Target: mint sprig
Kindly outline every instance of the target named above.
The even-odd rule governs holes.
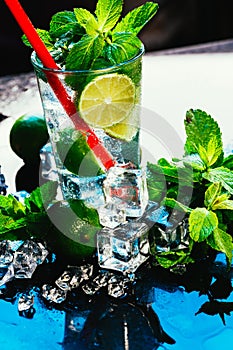
[[[183,213],[183,217],[188,217],[189,231],[190,240],[189,249],[182,250],[182,255],[193,258],[195,262],[194,252],[198,249],[203,249],[203,253],[211,249],[215,251],[223,252],[226,256],[228,264],[231,265],[233,245],[231,231],[233,220],[233,158],[231,155],[225,158],[224,155],[221,131],[216,121],[204,111],[192,109],[186,112],[185,127],[187,137],[184,149],[184,155],[182,159],[174,159],[171,161],[160,159],[157,164],[147,163],[148,179],[148,186],[150,199],[159,201],[171,211],[175,209]],[[155,254],[155,260],[164,267],[172,267],[175,265],[174,260],[174,255],[165,254],[160,252]],[[192,188],[192,193],[190,197],[190,185]],[[176,259],[178,264],[180,260]]]
[[[62,11],[52,16],[49,31],[41,29],[36,30],[57,63],[63,68],[70,70],[105,68],[111,65],[118,64],[130,59],[138,54],[143,44],[137,36],[141,30],[154,16],[158,9],[158,3],[148,2],[131,11],[122,19],[123,0],[98,0],[94,14],[84,8],[76,8],[72,11]],[[22,38],[26,46],[31,46],[24,34]]]

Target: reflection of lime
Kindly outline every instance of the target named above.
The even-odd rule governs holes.
[[[76,262],[80,262],[81,260],[90,258],[96,252],[96,245],[95,236],[100,227],[97,217],[96,211],[85,207],[82,201],[75,201],[72,204],[72,209],[68,206],[64,206],[60,203],[55,204],[49,208],[48,213],[49,218],[52,224],[48,232],[48,243],[53,251],[65,260],[75,263]],[[80,212],[77,216],[76,212]],[[81,217],[84,216],[84,219]]]
[[[110,127],[105,128],[105,132],[111,136],[129,142],[135,137],[139,129],[139,117],[135,110],[135,113],[130,113],[130,115],[120,122]]]
[[[13,151],[21,158],[26,162],[32,162],[36,160],[39,156],[40,149],[47,143],[49,137],[48,135],[46,123],[42,116],[33,115],[29,115],[25,114],[17,119],[14,123],[10,131],[10,144]]]
[[[80,99],[79,108],[82,118],[90,125],[97,128],[103,128],[108,127],[120,122],[128,116],[135,102],[135,86],[132,81],[128,76],[121,74],[114,73],[96,77],[86,86],[81,95]]]
[[[103,173],[98,162],[95,157],[89,146],[87,145],[85,136],[84,136],[79,132],[68,128],[60,132],[60,139],[57,143],[57,150],[60,158],[66,168],[71,172],[80,176],[95,176]]]

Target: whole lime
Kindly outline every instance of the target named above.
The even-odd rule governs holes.
[[[19,157],[23,159],[25,163],[33,162],[38,159],[40,150],[48,141],[49,137],[45,120],[43,116],[26,114],[18,118],[14,123],[10,131],[10,145],[12,149]]]
[[[58,202],[52,205],[47,212],[50,223],[48,226],[48,230],[47,243],[53,251],[65,261],[72,263],[80,263],[81,261],[91,259],[96,250],[96,235],[100,228],[101,227],[98,220],[98,216],[95,210],[86,207],[82,201],[74,201],[71,205],[65,204],[62,202]]]

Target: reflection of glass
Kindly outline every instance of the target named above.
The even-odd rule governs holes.
[[[117,163],[132,163],[137,167],[140,163],[139,134],[140,125],[138,104],[140,104],[141,86],[141,65],[143,52],[143,48],[136,57],[119,65],[103,69],[84,71],[72,71],[52,70],[43,67],[33,52],[32,61],[37,77],[43,107],[54,155],[63,193],[65,199],[82,199],[82,185],[89,196],[97,198],[100,194],[99,189],[93,189],[93,177],[102,176],[103,170],[90,149],[86,142],[86,136],[77,131],[58,100],[46,77],[59,79],[62,83],[76,107],[78,113],[90,126]],[[112,108],[109,113],[105,112]],[[88,196],[86,192],[84,199]]]
[[[116,349],[129,350],[141,349],[146,345],[146,350],[151,350],[163,343],[174,344],[174,341],[162,328],[158,317],[150,305],[137,305],[133,303],[122,302],[118,300],[113,301],[103,296],[99,296],[92,305],[92,307],[88,312],[76,311],[70,311],[66,313],[65,329],[63,350],[77,349],[82,350],[87,349],[92,350],[96,349],[107,350],[118,350]]]

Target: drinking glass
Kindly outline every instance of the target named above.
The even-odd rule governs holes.
[[[129,164],[134,168],[140,167],[140,112],[141,94],[142,60],[144,50],[143,45],[137,56],[125,62],[104,69],[71,71],[51,69],[44,67],[33,51],[31,59],[36,75],[45,118],[47,125],[61,189],[65,200],[74,199],[84,200],[93,207],[98,207],[104,203],[103,183],[106,176],[106,170],[87,143],[87,135],[79,130],[79,123],[74,123],[75,115],[72,119],[67,114],[64,107],[58,99],[56,93],[48,81],[54,78],[60,81],[76,107],[77,115],[85,120],[103,145],[110,154],[116,165],[124,167]],[[104,117],[99,117],[104,107],[107,112],[108,104],[112,106],[109,115],[105,112]]]

